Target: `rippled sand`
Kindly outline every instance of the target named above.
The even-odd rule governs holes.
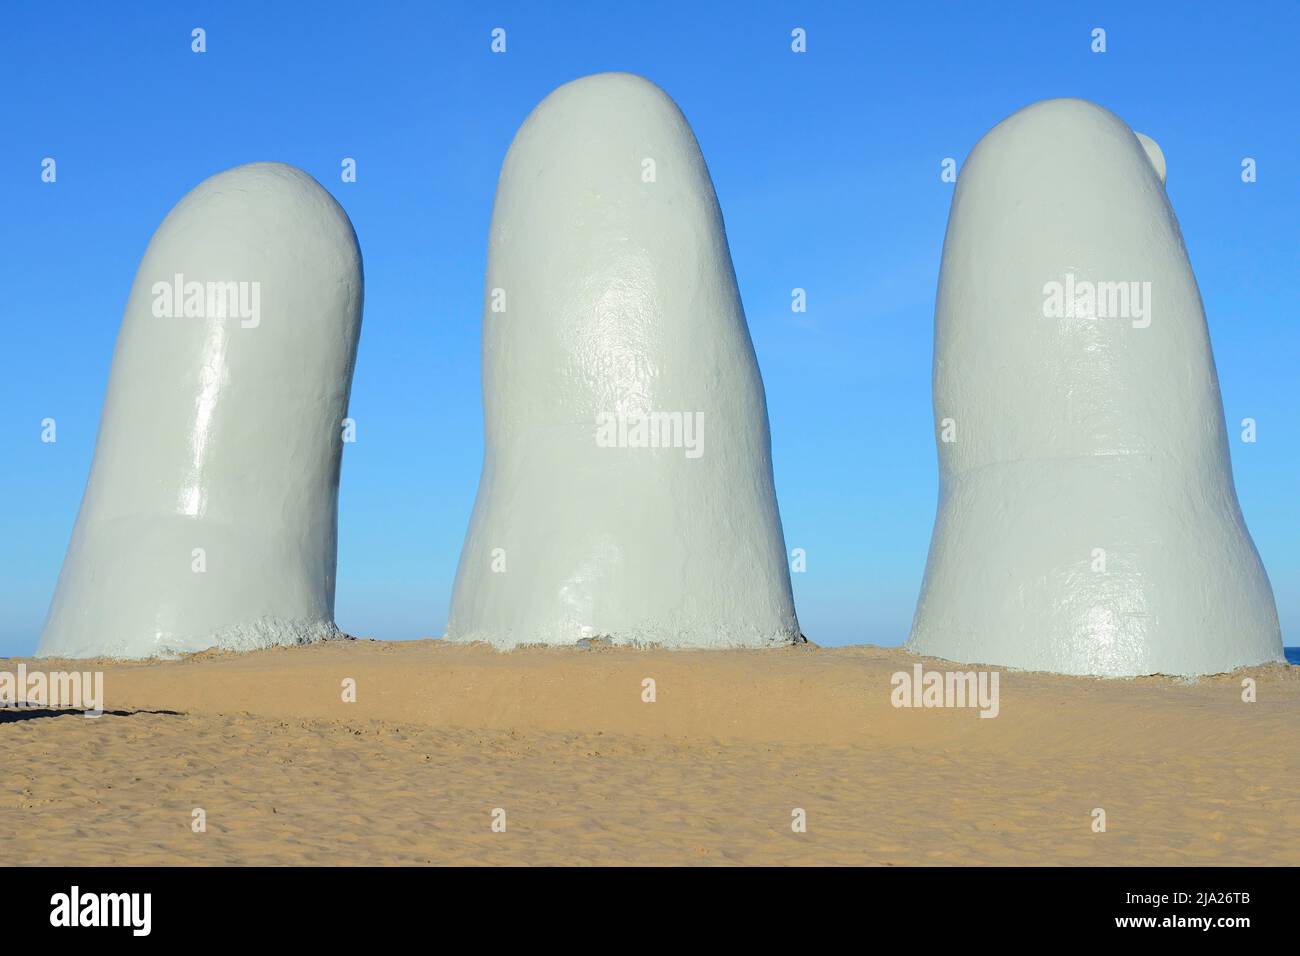
[[[918,662],[901,650],[868,647],[740,652],[530,649],[507,654],[434,642],[347,641],[239,655],[203,654],[180,661],[138,663],[25,661],[29,669],[103,669],[107,714],[97,719],[46,711],[0,712],[0,828],[9,864],[998,864],[1300,864],[1300,667],[1268,666],[1190,683],[1164,678],[1110,681],[1003,672],[998,717],[982,720],[974,709],[895,709],[890,676]],[[1258,702],[1243,703],[1241,680],[1256,678]],[[356,681],[357,701],[342,701],[345,677]],[[1093,832],[1094,808],[1105,809],[1106,833]],[[806,833],[791,830],[796,808],[806,814]],[[196,807],[206,814],[206,832],[192,831]],[[655,681],[655,702],[642,701],[645,678]],[[504,811],[505,832],[493,832],[494,810]],[[966,669],[926,660],[927,669]]]

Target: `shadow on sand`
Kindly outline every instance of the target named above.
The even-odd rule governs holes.
[[[0,724],[33,719],[50,718],[65,716],[85,716],[85,711],[73,709],[53,709],[36,706],[34,707],[8,707],[0,708]],[[117,716],[153,715],[184,716],[181,712],[162,710],[104,710],[102,715]]]

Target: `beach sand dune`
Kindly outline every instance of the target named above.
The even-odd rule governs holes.
[[[1195,681],[1169,679],[1099,680],[1002,671],[997,717],[985,720],[975,708],[895,708],[890,677],[919,663],[932,670],[971,669],[875,647],[754,651],[642,651],[610,647],[525,649],[503,654],[480,646],[361,640],[237,654],[206,653],[171,662],[23,661],[30,670],[103,670],[106,714],[96,719],[45,710],[0,712],[0,824],[8,864],[1120,864],[1300,864],[1300,668],[1271,665]],[[1242,702],[1242,679],[1257,681],[1257,702]],[[1096,808],[1105,810],[1106,832],[1093,832]],[[206,831],[193,830],[196,808],[205,813]],[[496,810],[504,811],[505,832],[492,831]],[[791,828],[798,810],[806,816],[806,833]],[[343,701],[348,678],[355,682],[356,702]],[[646,679],[654,680],[655,700],[644,702]]]

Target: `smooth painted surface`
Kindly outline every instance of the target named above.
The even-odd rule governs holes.
[[[119,333],[91,473],[40,644],[38,655],[144,657],[220,647],[240,649],[301,642],[334,635],[336,515],[342,436],[361,320],[363,289],[361,258],[354,233],[345,212],[312,177],[287,165],[258,163],[227,170],[204,181],[177,204],[155,232],[137,272]],[[202,296],[168,304],[166,288],[177,284],[205,283]],[[209,300],[207,283],[243,283],[239,310],[225,286]],[[218,315],[217,301],[227,302],[227,315]]]
[[[1158,146],[1103,108],[1077,99],[1039,102],[1009,117],[979,141],[960,173],[946,235],[936,307],[933,393],[941,480],[939,507],[923,586],[908,646],[912,651],[954,660],[1080,675],[1203,674],[1284,658],[1270,585],[1244,522],[1233,485],[1222,406],[1201,298],[1164,185],[1164,158]],[[1050,284],[1070,281],[1081,296],[1084,283],[1139,283],[1147,314],[1130,304],[1128,315],[1056,314],[1048,302]]]
[[[773,483],[765,399],[712,183],[693,133],[673,101],[649,81],[627,74],[600,74],[572,82],[549,94],[519,129],[501,170],[490,233],[483,325],[485,452],[482,476],[456,579],[447,633],[454,640],[484,640],[500,646],[573,643],[587,637],[680,647],[755,646],[791,642],[799,637]],[[597,428],[603,417],[630,426],[660,413],[700,425],[676,447],[602,446]]]

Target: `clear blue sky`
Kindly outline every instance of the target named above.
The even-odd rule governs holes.
[[[898,643],[905,639],[925,562],[937,492],[930,397],[933,297],[952,186],[939,180],[943,158],[962,160],[984,131],[1028,102],[1068,94],[1098,101],[1159,142],[1169,162],[1168,186],[1206,302],[1228,422],[1258,419],[1257,444],[1232,443],[1238,494],[1277,595],[1287,644],[1300,643],[1300,462],[1297,299],[1300,5],[1103,4],[1023,3],[827,4],[589,3],[15,3],[0,12],[0,261],[5,269],[0,360],[0,655],[34,650],[87,475],[115,337],[132,276],[152,232],[173,204],[206,176],[244,162],[273,159],[305,168],[334,193],[354,221],[365,259],[367,300],[352,402],[359,442],[346,448],[341,489],[337,622],[353,634],[396,639],[440,634],[481,462],[479,329],[485,242],[498,168],[518,123],[556,85],[593,71],[626,70],[649,76],[675,98],[693,126],[713,175],[769,400],[777,486],[788,546],[807,549],[808,570],[793,581],[803,630],[819,643]],[[808,314],[790,313],[790,289],[807,289]],[[58,444],[40,443],[42,418],[58,419]],[[491,28],[507,29],[507,54],[489,52]],[[358,183],[340,182],[341,158],[357,158]],[[793,27],[807,28],[808,53],[789,51]],[[1106,28],[1108,52],[1090,53],[1090,30]],[[190,30],[207,29],[208,53],[191,53]],[[1258,183],[1241,183],[1240,160],[1257,159]],[[41,183],[40,162],[57,158],[58,183]]]

